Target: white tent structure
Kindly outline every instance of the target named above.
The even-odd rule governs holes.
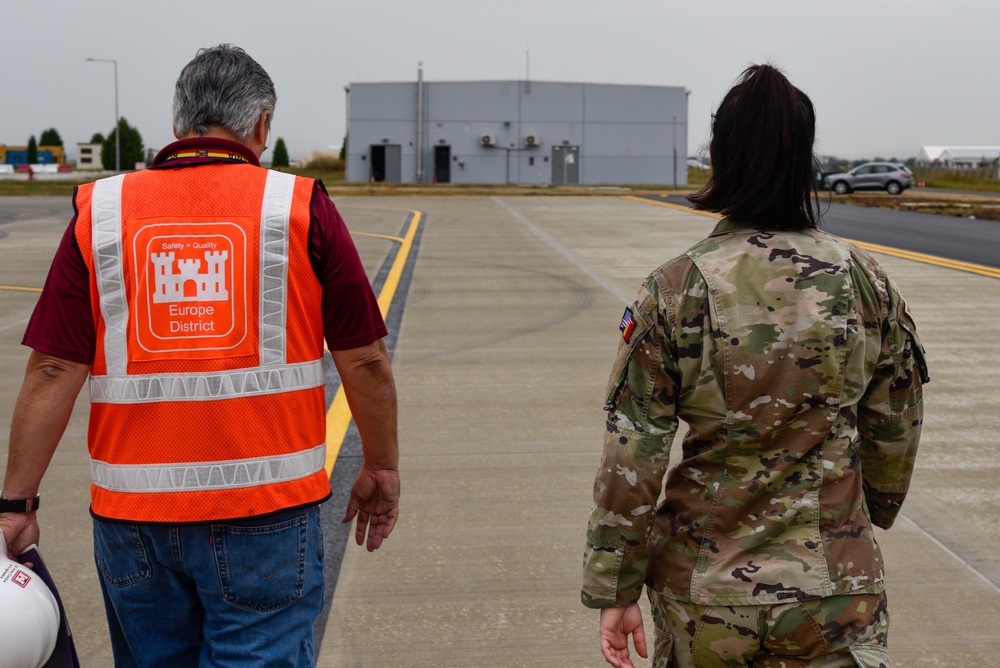
[[[953,168],[977,168],[986,163],[996,163],[1000,158],[1000,146],[923,146],[917,155],[915,161],[917,166],[939,166]]]

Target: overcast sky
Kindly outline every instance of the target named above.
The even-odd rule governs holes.
[[[689,88],[689,153],[708,142],[710,115],[744,66],[765,60],[776,64],[815,102],[818,120],[817,152],[847,157],[913,157],[923,144],[1000,145],[1000,4],[993,0],[594,0],[269,0],[173,0],[166,2],[131,0],[0,0],[0,48],[0,144],[22,145],[48,127],[56,127],[70,151],[97,132],[108,133],[114,126],[114,81],[112,64],[85,62],[88,57],[118,60],[119,113],[140,130],[146,147],[159,149],[172,140],[170,109],[175,78],[199,48],[229,41],[241,46],[271,73],[279,97],[272,133],[285,139],[292,157],[341,143],[345,128],[345,84],[357,81],[414,81],[421,60],[427,81],[524,79],[551,81],[671,85]]]

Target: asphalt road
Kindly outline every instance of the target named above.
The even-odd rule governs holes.
[[[976,219],[969,219],[914,212],[905,212],[826,202],[821,196],[821,224],[823,229],[842,237],[965,262],[1000,268],[1000,222]],[[670,196],[655,199],[684,206],[690,206],[685,197]]]

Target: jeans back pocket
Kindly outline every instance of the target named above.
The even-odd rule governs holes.
[[[105,582],[110,586],[118,588],[124,587],[152,578],[152,572],[146,549],[140,536],[137,525],[94,520],[94,540],[95,562]]]
[[[289,520],[265,526],[212,525],[212,536],[224,600],[233,605],[263,612],[274,610],[291,604],[303,596],[307,539],[307,515],[302,515]]]

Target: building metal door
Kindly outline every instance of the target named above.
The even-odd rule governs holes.
[[[381,144],[375,144],[370,146],[370,181],[375,182],[383,182],[385,179],[385,146]]]
[[[385,181],[389,183],[402,183],[401,155],[401,145],[385,145]]]
[[[370,148],[371,171],[370,180],[375,182],[401,183],[401,145],[372,144]]]
[[[436,145],[434,148],[434,183],[450,183],[450,167],[451,161],[450,146],[446,145]]]
[[[552,147],[552,185],[558,185],[579,184],[579,146],[558,145]]]

